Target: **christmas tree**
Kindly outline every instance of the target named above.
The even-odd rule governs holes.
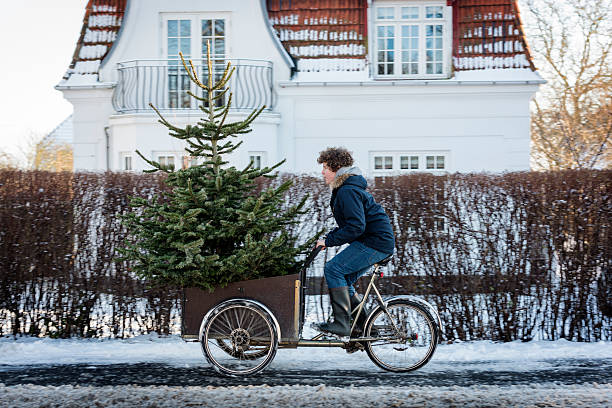
[[[305,199],[298,204],[283,210],[284,195],[291,185],[291,181],[284,182],[279,186],[256,193],[255,178],[276,176],[269,174],[285,161],[270,167],[254,168],[252,161],[244,170],[228,166],[223,156],[235,151],[243,142],[234,143],[232,139],[251,131],[250,126],[266,106],[253,111],[242,121],[226,123],[233,98],[227,83],[235,70],[229,62],[220,78],[215,82],[212,60],[208,49],[207,60],[206,81],[202,82],[191,60],[187,64],[181,54],[183,66],[191,81],[202,91],[201,96],[188,91],[189,95],[200,102],[199,109],[206,115],[196,124],[181,128],[174,126],[152,105],[160,118],[159,122],[168,128],[170,136],[186,142],[186,150],[192,158],[200,158],[201,163],[185,169],[175,170],[136,153],[154,168],[145,172],[162,171],[168,173],[165,182],[171,189],[159,199],[131,198],[132,211],[123,217],[123,223],[127,228],[130,238],[121,252],[121,260],[131,261],[133,271],[152,283],[211,289],[236,281],[296,273],[303,263],[297,259],[312,246],[320,233],[297,246],[297,237],[288,233],[288,226],[297,223],[300,215],[304,214]]]

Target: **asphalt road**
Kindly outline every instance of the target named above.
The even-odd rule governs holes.
[[[0,382],[6,385],[29,384],[50,386],[69,385],[114,386],[118,385],[219,386],[242,385],[323,385],[340,387],[352,385],[357,386],[406,386],[410,385],[433,386],[512,385],[521,385],[537,383],[581,384],[586,383],[612,383],[612,359],[587,360],[583,359],[562,359],[560,360],[547,360],[541,363],[524,367],[506,366],[488,361],[438,365],[433,362],[421,370],[404,374],[397,374],[385,372],[373,366],[371,371],[334,370],[325,372],[275,369],[273,365],[257,375],[247,378],[230,378],[221,376],[208,366],[177,366],[155,363],[95,365],[91,364],[10,366],[0,364]]]

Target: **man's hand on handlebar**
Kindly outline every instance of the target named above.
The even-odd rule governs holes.
[[[324,249],[326,248],[325,241],[323,240],[318,240],[316,246],[317,247],[323,247],[320,249]]]

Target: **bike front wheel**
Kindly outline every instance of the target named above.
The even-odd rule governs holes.
[[[365,337],[377,338],[377,340],[366,342],[365,347],[369,358],[378,366],[388,371],[397,372],[408,372],[419,368],[426,364],[432,357],[437,345],[439,329],[435,320],[431,313],[419,304],[409,300],[401,299],[387,303],[386,310],[379,306],[373,311],[365,329]]]
[[[200,338],[203,352],[209,363],[221,374],[233,376],[244,376],[254,374],[268,366],[275,356],[278,347],[279,335],[277,324],[270,312],[255,301],[244,299],[234,299],[222,303],[209,312],[202,322]]]

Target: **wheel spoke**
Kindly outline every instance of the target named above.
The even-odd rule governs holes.
[[[375,311],[366,330],[366,334],[376,330],[378,340],[367,342],[366,351],[374,363],[387,370],[394,371],[409,371],[421,367],[430,359],[436,347],[437,335],[437,327],[427,312],[417,304],[407,301],[400,301],[388,305],[386,311],[380,308]],[[417,337],[413,338],[414,333]]]
[[[271,316],[265,311],[257,306],[244,302],[247,304],[229,305],[220,309],[219,313],[215,314],[205,326],[203,340],[203,350],[206,357],[211,364],[222,373],[236,375],[245,375],[254,373],[262,369],[269,364],[276,352],[278,337],[272,323]]]

